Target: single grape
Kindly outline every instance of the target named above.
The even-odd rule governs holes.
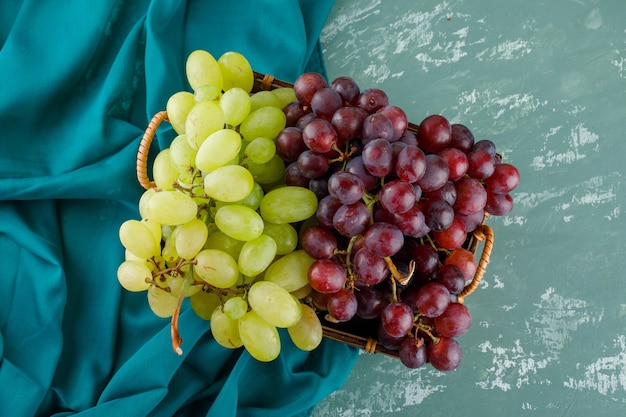
[[[363,163],[361,155],[357,155],[349,160],[346,165],[345,171],[349,172],[359,177],[363,183],[364,189],[369,191],[375,188],[379,183],[378,178],[369,173],[365,167]]]
[[[487,192],[487,200],[485,206],[485,210],[490,214],[499,216],[503,216],[508,214],[512,211],[514,203],[512,198],[510,194],[498,194]]]
[[[247,158],[251,161],[258,164],[263,164],[269,162],[276,153],[276,145],[274,141],[268,138],[260,137],[254,139],[246,145],[244,153]]]
[[[471,315],[468,308],[463,304],[456,302],[451,302],[444,312],[444,313],[434,319],[435,327],[439,335],[452,338],[464,335],[469,329],[471,327],[472,321]]]
[[[217,211],[214,219],[217,227],[226,234],[238,240],[246,241],[254,239],[258,237],[262,234],[264,225],[262,217],[254,210],[245,206],[237,204],[223,206]],[[264,199],[268,196],[266,195]]]
[[[226,91],[234,87],[239,87],[249,93],[252,90],[254,82],[254,75],[250,64],[245,56],[238,52],[228,51],[221,55],[218,59],[219,68],[223,76],[223,89]]]
[[[262,90],[256,92],[250,96],[251,105],[250,112],[260,108],[268,106],[274,107],[282,109],[283,107],[279,98],[274,94],[274,90],[271,91],[267,90]]]
[[[437,274],[436,281],[444,285],[448,290],[451,294],[456,295],[460,293],[464,289],[466,280],[462,272],[459,268],[454,265],[450,264],[444,264],[438,269]]]
[[[345,76],[342,76],[335,79],[331,82],[330,87],[340,95],[343,101],[344,105],[354,104],[356,100],[360,93],[360,89],[357,82],[353,78]]]
[[[208,237],[208,229],[206,224],[201,220],[196,218],[182,225],[178,226],[175,235],[175,239],[176,251],[179,256],[184,259],[193,259],[203,247]]]
[[[155,238],[153,233],[148,225],[138,220],[127,220],[119,227],[119,237],[120,241],[124,247],[138,257],[144,260],[160,255],[160,250],[159,243]]]
[[[196,50],[188,55],[186,62],[186,73],[187,79],[192,89],[195,89],[201,86],[209,84],[215,86],[221,90],[223,89],[223,75],[217,60],[208,52],[203,50]]]
[[[453,338],[442,337],[438,338],[437,342],[430,343],[427,347],[427,354],[430,364],[436,369],[442,371],[451,371],[458,367],[462,358],[462,351],[458,342]]]
[[[167,102],[166,108],[168,119],[174,129],[179,135],[185,133],[185,126],[187,115],[195,103],[194,96],[192,93],[185,91],[181,91],[171,95]]]
[[[356,175],[346,171],[338,171],[331,175],[328,180],[328,188],[329,194],[336,198],[344,204],[349,205],[361,200],[365,190],[362,180]]]
[[[309,270],[315,259],[311,257],[303,250],[294,250],[294,251],[281,257],[273,262],[267,269],[264,275],[264,280],[272,282],[282,287],[289,292],[297,291],[309,284],[308,276]]]
[[[413,369],[421,367],[427,360],[427,349],[423,339],[421,338],[416,339],[412,337],[408,337],[400,346],[398,352],[398,356],[401,362],[407,367]]]
[[[238,328],[241,339],[245,348],[252,357],[262,362],[269,362],[275,359],[280,355],[281,345],[279,334],[275,326],[268,323],[253,310],[251,310],[238,320]]]
[[[415,238],[419,238],[427,235],[430,229],[425,222],[425,217],[421,209],[416,205],[403,213],[390,214],[392,223],[400,229],[404,235]]]
[[[413,207],[417,201],[416,196],[416,190],[410,183],[400,180],[393,180],[384,184],[379,191],[379,201],[384,208],[391,213],[404,213]]]
[[[150,286],[152,282],[152,274],[146,262],[133,260],[126,260],[119,265],[117,272],[117,277],[120,284],[126,290],[133,292],[138,292],[147,290]]]
[[[402,337],[407,335],[413,327],[414,319],[413,311],[409,306],[402,302],[393,302],[385,306],[380,316],[381,318],[381,325],[386,333],[393,337]]]
[[[481,183],[476,178],[464,177],[455,182],[455,186],[457,191],[457,197],[453,207],[455,211],[463,215],[469,215],[483,210],[485,206],[487,198],[487,192]]]
[[[219,104],[224,113],[226,124],[232,126],[239,126],[252,110],[252,104],[250,96],[244,89],[237,87],[233,87],[224,92],[219,102]]]
[[[208,136],[217,131],[224,128],[226,121],[224,113],[222,109],[218,103],[210,101],[197,102],[189,111],[185,123],[185,131],[186,137],[190,145],[194,149],[199,149],[202,143]]]
[[[286,127],[286,117],[282,110],[278,108],[270,106],[266,106],[258,109],[250,113],[241,123],[239,127],[239,132],[244,139],[245,140],[250,141],[258,137],[265,137],[273,139],[277,137],[280,132]]]
[[[438,152],[438,155],[442,157],[447,163],[449,170],[449,181],[455,181],[459,179],[465,175],[468,171],[470,164],[468,160],[468,156],[462,151],[456,148],[450,148],[446,148]]]
[[[262,200],[259,208],[261,215],[266,221],[277,224],[294,223],[305,220],[316,213],[317,205],[317,198],[311,190],[305,188],[292,186],[284,186],[272,190],[265,194]]]
[[[474,144],[474,137],[472,133],[468,127],[462,124],[451,124],[451,140],[448,146],[458,149],[462,151],[466,154],[469,154],[473,148]]]
[[[333,114],[343,105],[341,96],[333,89],[326,87],[316,91],[312,97],[311,102],[311,109],[317,116],[330,122],[333,117]]]
[[[450,227],[453,223],[455,214],[454,209],[448,202],[442,199],[429,199],[423,203],[422,212],[423,210],[426,225],[433,231],[442,231]]]
[[[379,109],[389,104],[389,100],[387,94],[383,90],[376,88],[369,88],[362,91],[356,99],[355,106],[361,108],[369,114],[371,114],[375,112]]]
[[[359,249],[354,256],[353,265],[357,280],[362,283],[368,285],[375,285],[384,281],[389,275],[389,268],[384,259],[369,249],[364,247]]]
[[[304,351],[312,351],[320,344],[323,338],[323,328],[318,316],[312,308],[306,304],[302,304],[302,313],[301,320],[296,324],[288,328],[287,330],[291,340],[298,348]]]
[[[275,259],[277,248],[276,242],[269,236],[262,233],[259,237],[245,242],[240,252],[238,260],[238,265],[239,269],[242,274],[250,277],[254,277],[262,273],[270,264]]]
[[[470,177],[481,180],[491,176],[495,168],[495,161],[494,157],[489,152],[482,150],[474,150],[467,156],[469,165],[467,173]]]
[[[219,288],[228,288],[235,284],[239,277],[239,271],[236,260],[230,255],[223,251],[215,249],[205,249],[198,253],[195,259],[197,263],[193,265],[194,271],[198,277],[209,284]]]
[[[303,249],[312,257],[318,259],[331,259],[335,254],[335,252],[338,248],[337,240],[335,234],[329,229],[322,226],[311,226],[301,233],[300,242]]]
[[[409,146],[416,147],[418,146],[416,134],[412,131],[406,130],[404,134],[402,135],[398,141],[406,144]]]
[[[405,148],[401,149],[397,156],[394,169],[399,178],[409,183],[415,183],[423,177],[426,171],[426,157],[422,150],[416,146],[408,145]]]
[[[316,196],[319,200],[328,195],[329,195],[328,184],[328,178],[325,174],[324,176],[309,179],[308,184],[308,188],[313,191]]]
[[[470,233],[476,230],[477,226],[481,224],[484,218],[485,212],[480,210],[475,213],[467,215],[464,215],[460,213],[456,213],[456,217],[458,217],[464,224],[467,232]]]
[[[322,153],[330,152],[331,150],[337,143],[338,138],[336,130],[330,122],[324,119],[318,117],[313,119],[304,126],[302,130],[302,136],[304,141],[308,148],[315,152]]]
[[[323,154],[307,149],[298,156],[297,161],[297,166],[301,174],[306,178],[311,179],[320,177],[328,172],[330,165],[327,157]]]
[[[316,211],[316,218],[320,225],[329,228],[333,228],[333,220],[334,216],[339,208],[343,205],[340,201],[333,197],[329,195],[319,200],[318,207]]]
[[[237,202],[244,199],[253,191],[255,184],[255,179],[250,171],[241,165],[227,165],[215,169],[204,176],[204,183],[203,188],[205,193],[212,198],[224,202]]]
[[[449,179],[449,170],[447,162],[440,156],[436,154],[429,154],[425,156],[425,161],[426,167],[423,176],[416,182],[421,188],[423,192],[429,192],[434,191],[442,187]]]
[[[190,296],[189,299],[192,309],[197,316],[205,320],[210,320],[211,316],[215,309],[221,306],[221,301],[219,297],[216,293],[212,291],[208,292],[200,291]]]
[[[296,100],[289,103],[283,107],[283,111],[286,117],[286,127],[296,127],[298,122],[304,115],[308,114],[312,114],[310,107],[306,106]]]
[[[461,271],[466,283],[474,278],[477,268],[477,262],[475,258],[474,254],[467,249],[463,248],[459,248],[450,252],[450,254],[446,257],[444,261],[444,265],[448,265],[455,266]]]
[[[353,292],[345,288],[341,288],[336,292],[329,294],[327,301],[327,311],[333,319],[339,322],[345,322],[351,320],[356,314],[358,306],[357,298]]]
[[[453,220],[450,226],[444,230],[438,231],[433,229],[433,238],[438,245],[444,249],[453,250],[461,247],[467,238],[467,232],[464,223],[457,216],[453,216]]]
[[[495,158],[496,154],[496,147],[495,143],[490,140],[484,139],[476,142],[475,143],[472,149],[475,151],[479,150],[484,151],[491,155],[491,156]]]
[[[335,111],[332,117],[331,122],[337,132],[338,140],[338,144],[341,146],[352,140],[359,138],[363,127],[363,123],[368,114],[364,110],[357,107],[342,107]]]
[[[386,304],[387,304],[385,299],[383,293],[374,287],[370,286],[364,286],[359,288],[354,292],[358,303],[356,315],[363,319],[373,319],[379,317]]]
[[[393,169],[393,154],[391,145],[386,139],[374,139],[366,144],[363,149],[361,156],[365,167],[369,173],[377,177],[383,177],[390,173]]]
[[[295,95],[300,102],[305,105],[310,106],[314,94],[319,90],[328,86],[326,81],[322,75],[314,72],[307,72],[300,75],[295,81],[293,86]]]
[[[435,114],[426,117],[419,125],[417,133],[418,146],[427,152],[436,153],[450,145],[452,132],[450,124],[446,118],[440,115]]]
[[[386,257],[390,257],[398,253],[404,244],[404,237],[402,231],[396,226],[392,224],[380,222],[375,222],[366,229],[364,236],[365,242],[365,246],[370,250],[382,258]]]
[[[290,223],[276,224],[264,221],[264,227],[263,234],[270,236],[276,243],[276,255],[287,255],[297,248],[298,240],[298,234],[295,228]]]
[[[155,285],[151,285],[147,292],[147,297],[149,306],[153,313],[158,317],[167,318],[172,316],[178,304],[178,297],[173,296],[171,293]]]
[[[275,140],[276,152],[284,161],[289,163],[296,161],[301,153],[308,149],[302,138],[302,129],[295,127],[287,127],[281,131]]]
[[[390,141],[398,141],[405,133],[408,126],[408,119],[406,113],[400,107],[392,105],[387,105],[377,110],[377,112],[384,114],[391,122],[393,127],[393,134]]]
[[[301,306],[300,302],[281,286],[269,281],[262,280],[254,283],[249,289],[247,299],[248,303],[253,310],[270,325],[281,328],[286,328],[297,324],[301,317]]]
[[[430,282],[422,286],[416,298],[416,306],[421,314],[427,317],[432,318],[436,317],[442,314],[448,306],[450,302],[450,293],[446,287],[442,284],[437,282]]]
[[[342,205],[338,208],[333,216],[332,225],[341,235],[348,237],[352,237],[363,233],[369,224],[371,215],[369,210],[365,204],[361,201],[356,201],[358,202],[348,205]]]
[[[375,112],[375,113],[367,115],[363,121],[361,135],[363,143],[365,144],[375,139],[381,138],[391,142],[393,138],[394,132],[393,126],[391,120],[385,115],[383,113]]]
[[[504,194],[509,193],[515,189],[519,183],[520,179],[520,174],[517,168],[510,164],[502,163],[496,165],[492,174],[492,175],[485,179],[484,182],[488,192],[496,194]]]
[[[223,311],[226,316],[232,320],[237,320],[243,316],[248,310],[248,304],[245,299],[240,296],[236,296],[226,300],[223,307]]]
[[[308,277],[309,283],[314,290],[323,293],[331,293],[339,291],[339,289],[343,288],[346,278],[345,268],[332,260],[324,259],[316,259],[311,265],[308,271]]]

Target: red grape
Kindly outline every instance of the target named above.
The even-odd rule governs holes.
[[[338,139],[336,131],[330,122],[321,118],[314,118],[303,127],[302,134],[305,144],[312,150],[319,153],[325,153],[330,152],[332,148],[336,145]]]
[[[439,335],[446,337],[456,337],[461,336],[467,332],[471,326],[472,320],[469,310],[465,305],[457,302],[452,302],[440,316],[434,318],[434,325]]]
[[[331,175],[328,180],[328,190],[330,195],[347,205],[355,203],[361,199],[365,190],[363,182],[358,176],[350,172],[344,171],[338,171]]]
[[[396,141],[400,139],[405,133],[408,125],[408,119],[406,114],[400,107],[392,105],[387,105],[377,110],[377,112],[384,114],[391,122],[393,127],[393,134],[389,141]]]
[[[384,259],[372,251],[365,247],[363,247],[356,252],[353,263],[354,265],[354,270],[358,281],[368,285],[374,285],[378,284],[386,279],[389,273],[389,269]]]
[[[364,109],[369,115],[375,112],[379,109],[389,104],[388,96],[385,92],[377,88],[370,88],[361,92],[357,98],[356,97],[355,105],[360,108]]]
[[[376,222],[367,228],[364,235],[365,242],[365,246],[370,250],[382,258],[392,256],[399,252],[404,243],[404,237],[402,231],[396,226],[392,224],[380,222]]]
[[[365,145],[362,152],[362,159],[365,167],[369,173],[377,177],[384,177],[392,171],[393,154],[391,145],[386,139],[374,139]]]
[[[392,180],[380,188],[379,195],[379,201],[384,208],[391,213],[404,213],[414,206],[416,202],[416,189],[410,184],[401,180]]]
[[[354,104],[356,100],[360,93],[360,89],[357,82],[353,78],[345,76],[341,76],[332,81],[330,87],[338,93],[341,97],[344,105]]]
[[[509,193],[516,188],[520,180],[520,174],[516,167],[510,164],[504,163],[496,165],[494,171],[491,176],[485,179],[484,181],[487,188],[488,192],[498,194],[504,194]]]
[[[427,352],[428,360],[435,369],[442,371],[451,371],[458,367],[462,358],[462,351],[458,342],[453,338],[439,337],[437,343],[430,343],[427,347]]]
[[[450,293],[446,287],[442,284],[437,282],[429,282],[420,289],[416,298],[416,306],[421,314],[427,317],[433,318],[442,314],[448,306],[450,302]]]
[[[477,179],[465,177],[455,182],[455,184],[457,191],[457,197],[454,206],[455,211],[461,214],[466,215],[472,214],[484,210],[487,197],[487,192],[480,182]]]
[[[419,125],[417,133],[417,138],[419,146],[427,152],[435,153],[449,146],[452,132],[450,124],[446,118],[440,115],[429,115]]]
[[[358,202],[348,205],[342,205],[338,208],[333,217],[333,226],[342,236],[351,237],[362,234],[366,229],[370,221],[370,213],[366,205],[361,201],[356,201]]]
[[[308,255],[316,259],[330,259],[334,256],[337,249],[337,240],[334,233],[329,229],[318,225],[314,225],[301,232],[300,242],[303,249]]]
[[[326,259],[318,259],[310,265],[308,272],[308,277],[309,283],[314,290],[323,293],[331,293],[336,292],[344,286],[346,275],[344,268],[334,261]]]
[[[344,322],[353,318],[357,312],[358,304],[355,294],[352,291],[342,288],[336,292],[329,294],[327,301],[327,311],[334,319],[340,322]]]
[[[411,330],[413,326],[414,318],[412,309],[409,306],[402,302],[394,302],[387,305],[383,310],[381,314],[381,325],[386,333],[393,337],[402,337],[407,335]]]
[[[342,107],[342,100],[339,94],[333,89],[327,87],[317,90],[314,94],[311,100],[311,109],[317,116],[330,122],[335,112]]]
[[[399,347],[398,356],[401,362],[407,367],[413,369],[421,367],[427,360],[427,349],[423,339],[421,338],[416,339],[412,337],[408,337]]]
[[[381,291],[380,291],[374,287],[368,286],[364,286],[359,288],[354,292],[357,299],[358,306],[356,314],[363,319],[372,319],[379,317],[386,304],[385,298]]]
[[[323,76],[318,73],[312,72],[308,72],[300,75],[295,81],[293,86],[295,95],[299,102],[306,106],[310,106],[312,98],[315,92],[323,88],[327,87],[327,83]]]
[[[410,183],[414,183],[422,178],[426,170],[426,158],[422,150],[415,146],[408,145],[399,152],[396,159],[395,170],[398,177],[403,180]]]

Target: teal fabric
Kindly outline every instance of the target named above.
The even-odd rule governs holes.
[[[125,219],[138,218],[137,202],[142,190],[135,180],[135,157],[139,141],[152,114],[164,108],[167,98],[176,91],[188,89],[184,76],[184,58],[194,49],[203,48],[218,56],[229,49],[245,53],[255,69],[292,82],[304,70],[323,71],[317,38],[333,2],[329,0],[203,1],[120,0],[45,2],[33,0],[3,0],[0,4],[0,251],[3,266],[0,276],[0,416],[247,416],[309,416],[315,404],[342,384],[356,360],[357,350],[328,339],[313,353],[300,352],[283,333],[283,354],[272,363],[259,363],[244,352],[223,349],[210,338],[209,323],[195,316],[186,303],[180,318],[184,356],[178,357],[171,351],[169,321],[155,317],[148,308],[145,294],[128,293],[118,286],[115,272],[124,255],[116,233]],[[161,128],[152,152],[168,145],[173,137],[171,128]]]

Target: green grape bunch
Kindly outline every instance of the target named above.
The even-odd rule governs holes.
[[[258,361],[271,361],[279,355],[282,346],[277,328],[285,328],[295,345],[304,350],[314,350],[323,338],[322,324],[313,309],[300,301],[310,292],[307,273],[314,259],[298,247],[298,233],[294,225],[313,217],[319,204],[316,195],[308,188],[284,185],[284,160],[276,153],[275,139],[286,126],[285,106],[296,99],[293,88],[283,87],[270,91],[253,92],[254,74],[248,60],[239,52],[226,52],[216,60],[208,51],[196,50],[189,55],[186,64],[186,76],[192,91],[180,91],[170,97],[166,105],[167,118],[176,134],[169,147],[161,150],[153,160],[152,171],[155,186],[147,189],[138,201],[140,219],[129,219],[120,226],[119,237],[125,251],[125,260],[118,266],[117,277],[122,288],[134,292],[146,291],[149,305],[156,316],[171,319],[173,351],[182,356],[178,319],[183,301],[188,298],[192,309],[200,317],[211,321],[211,332],[217,344],[232,349],[243,347]]]

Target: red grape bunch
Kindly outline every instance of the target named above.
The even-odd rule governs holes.
[[[397,350],[399,358],[406,367],[417,368],[428,362],[436,369],[444,371],[456,369],[463,354],[456,338],[468,331],[472,321],[469,311],[457,296],[474,277],[477,267],[473,253],[463,247],[469,236],[484,220],[486,215],[506,215],[514,208],[511,193],[519,183],[520,175],[515,167],[502,161],[492,140],[475,140],[469,128],[461,124],[452,124],[442,115],[429,115],[415,129],[411,129],[405,111],[389,103],[387,94],[378,88],[361,89],[351,77],[339,77],[329,84],[319,73],[303,73],[294,83],[295,101],[286,106],[287,126],[276,138],[276,152],[286,163],[285,183],[310,188],[318,196],[317,223],[300,230],[300,246],[315,260],[307,273],[313,291],[309,300],[331,323],[370,322],[375,339],[387,349]]]

